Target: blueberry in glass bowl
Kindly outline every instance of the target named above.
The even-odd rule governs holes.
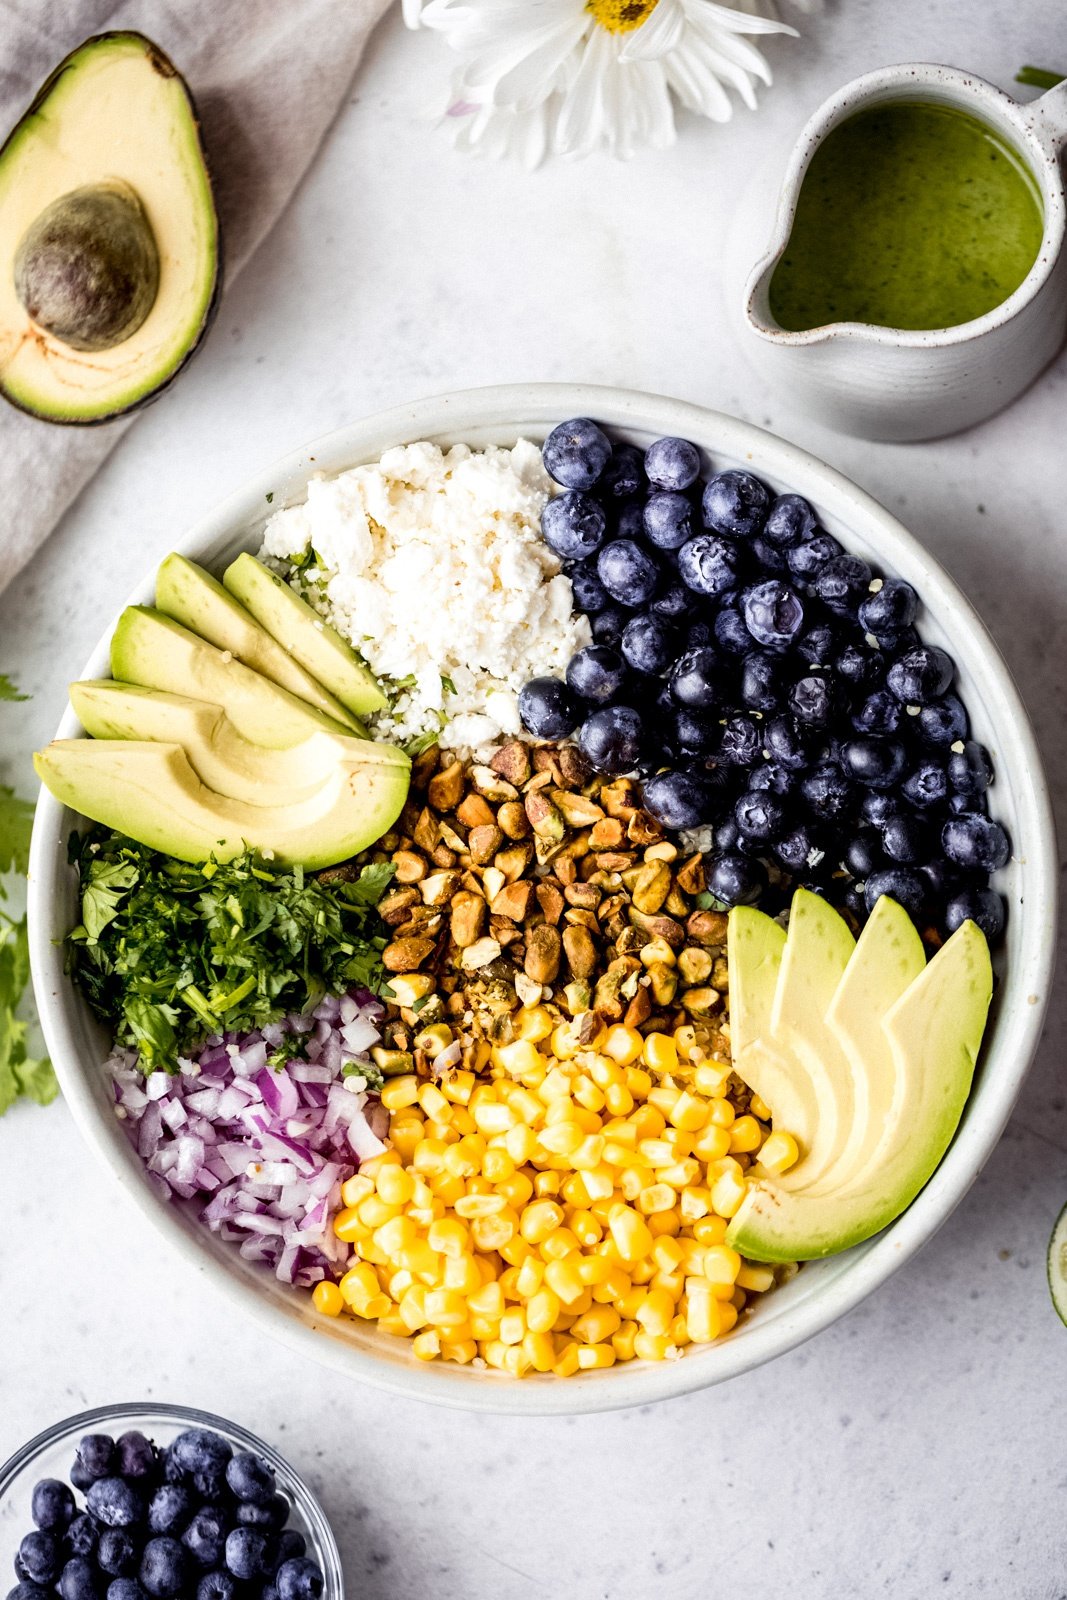
[[[0,1592],[24,1600],[59,1594],[62,1600],[238,1600],[342,1600],[344,1589],[338,1548],[326,1516],[311,1489],[275,1449],[236,1423],[194,1409],[158,1403],[126,1403],[81,1413],[53,1425],[24,1445],[0,1470],[0,1561],[9,1560],[12,1580]],[[265,1525],[247,1525],[241,1513],[270,1509]],[[232,1566],[227,1556],[236,1532],[237,1537]]]

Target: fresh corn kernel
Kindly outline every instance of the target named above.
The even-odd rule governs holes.
[[[782,1173],[794,1165],[799,1157],[799,1149],[793,1136],[784,1130],[773,1130],[764,1142],[759,1152],[760,1167],[772,1173]]]
[[[624,1066],[636,1061],[641,1055],[644,1045],[642,1037],[636,1029],[618,1025],[609,1028],[603,1045],[603,1052],[615,1062]]]
[[[463,1223],[456,1218],[445,1217],[432,1223],[427,1232],[427,1240],[432,1250],[448,1257],[459,1257],[469,1250],[470,1242],[469,1231]]]
[[[611,1344],[618,1360],[625,1362],[633,1359],[635,1354],[634,1347],[635,1336],[639,1330],[638,1325],[632,1321],[623,1321],[618,1329],[611,1339]]]
[[[331,1317],[339,1316],[345,1306],[345,1299],[337,1284],[329,1280],[322,1280],[314,1286],[312,1293],[313,1304],[320,1314]]]
[[[751,1114],[765,1123],[770,1123],[772,1116],[771,1109],[758,1094],[752,1093],[750,1097],[749,1107]]]
[[[652,1031],[644,1038],[642,1049],[643,1062],[654,1072],[662,1074],[674,1072],[678,1065],[678,1052],[676,1043],[671,1035]]]
[[[737,1252],[724,1244],[709,1246],[705,1251],[703,1261],[703,1273],[706,1280],[716,1288],[727,1288],[731,1293],[742,1264],[741,1257]]]
[[[704,1062],[698,1065],[694,1072],[693,1085],[701,1094],[713,1099],[721,1097],[728,1082],[731,1072],[731,1066],[727,1063]]]
[[[351,1177],[342,1185],[341,1196],[344,1206],[351,1208],[356,1206],[359,1202],[375,1191],[375,1183],[373,1179],[361,1173],[357,1173]]]
[[[459,1343],[442,1342],[440,1354],[443,1360],[456,1362],[460,1364],[467,1364],[475,1359],[478,1353],[478,1346],[474,1339],[470,1338]]]
[[[333,1230],[336,1236],[345,1242],[352,1243],[366,1236],[369,1231],[370,1225],[362,1220],[357,1207],[349,1207],[338,1212],[334,1219]]]
[[[500,1214],[507,1208],[507,1202],[503,1196],[497,1193],[468,1193],[455,1201],[454,1208],[456,1215],[464,1219],[481,1219]]]
[[[524,1354],[535,1371],[544,1373],[552,1371],[556,1358],[555,1342],[550,1331],[533,1332],[529,1330],[524,1337],[522,1347]]]
[[[534,1041],[530,1038],[523,1036],[510,1044],[498,1047],[494,1052],[495,1059],[506,1071],[517,1076],[535,1069],[542,1063]]]
[[[496,1191],[504,1197],[510,1207],[519,1213],[533,1197],[534,1185],[524,1172],[516,1171],[510,1177],[496,1182]]]
[[[546,1126],[539,1135],[540,1145],[552,1154],[571,1157],[582,1144],[585,1137],[583,1131],[577,1123],[571,1120],[557,1122],[554,1126]]]
[[[694,1240],[704,1247],[723,1243],[727,1232],[727,1223],[725,1219],[719,1216],[706,1216],[694,1223],[692,1229]]]
[[[730,1129],[730,1154],[751,1153],[759,1149],[763,1136],[763,1131],[755,1117],[748,1114],[736,1119]]]
[[[760,1293],[765,1292],[772,1288],[774,1283],[774,1273],[771,1267],[760,1264],[744,1263],[736,1275],[736,1286],[743,1290]]]
[[[553,1030],[554,1024],[551,1012],[542,1004],[520,1012],[517,1029],[520,1040],[538,1043],[549,1037]]]
[[[577,1363],[580,1370],[593,1370],[610,1368],[616,1361],[616,1355],[614,1349],[608,1344],[578,1346]]]
[[[516,1164],[505,1149],[490,1148],[486,1151],[482,1165],[482,1175],[493,1184],[498,1184],[511,1178],[516,1173]]]
[[[384,1202],[391,1206],[404,1206],[410,1202],[414,1193],[414,1179],[402,1166],[384,1166],[379,1172],[376,1178],[377,1193]]]
[[[716,1175],[711,1184],[712,1207],[720,1216],[729,1218],[735,1215],[740,1206],[746,1191],[746,1187],[743,1173],[737,1163],[730,1158],[726,1158],[709,1169],[709,1179],[714,1171]]]
[[[709,1099],[708,1112],[709,1123],[726,1128],[731,1127],[736,1117],[735,1109],[729,1100],[721,1096]]]
[[[463,1294],[468,1294],[477,1290],[483,1284],[477,1258],[470,1254],[445,1257],[442,1283],[444,1288],[453,1289]]]
[[[509,1208],[495,1215],[474,1218],[471,1223],[471,1232],[472,1238],[479,1249],[488,1253],[500,1250],[511,1242],[515,1234],[518,1223],[518,1215]]]
[[[612,1238],[625,1261],[636,1261],[650,1253],[654,1241],[647,1225],[641,1216],[626,1204],[618,1204],[613,1208],[609,1218],[609,1226]]]
[[[684,1089],[669,1113],[668,1120],[678,1130],[689,1132],[696,1132],[704,1126],[707,1120],[708,1112],[707,1101]]]
[[[476,1083],[475,1073],[467,1070],[458,1070],[441,1084],[441,1089],[445,1096],[450,1102],[464,1106],[468,1105]]]
[[[552,1369],[554,1374],[561,1377],[572,1376],[578,1369],[579,1346],[576,1342],[568,1341],[563,1346]]]
[[[662,1272],[673,1272],[685,1261],[685,1251],[675,1238],[669,1237],[657,1238],[652,1251],[652,1258],[658,1270]]]
[[[598,1305],[576,1318],[570,1329],[571,1336],[587,1344],[593,1345],[608,1341],[620,1327],[622,1319],[613,1307]]]
[[[545,1271],[545,1284],[568,1308],[581,1298],[586,1289],[578,1271],[577,1264],[571,1259],[549,1261]]]
[[[637,1359],[661,1361],[667,1359],[667,1352],[671,1347],[669,1336],[662,1334],[652,1334],[640,1328],[634,1335],[633,1344],[634,1354]]]
[[[636,1202],[638,1210],[646,1216],[669,1210],[674,1206],[676,1199],[675,1191],[666,1182],[656,1182],[645,1188],[638,1194]]]
[[[535,1154],[538,1146],[537,1137],[532,1128],[524,1122],[509,1128],[504,1136],[504,1148],[517,1167],[525,1164],[531,1160]]]
[[[672,1236],[680,1232],[681,1222],[676,1207],[670,1210],[656,1213],[648,1218],[648,1225],[651,1233],[657,1238],[664,1235]]]
[[[426,1361],[433,1360],[441,1354],[441,1342],[438,1332],[433,1328],[422,1333],[416,1334],[412,1341],[412,1351],[417,1358]]]
[[[386,1081],[381,1091],[381,1103],[391,1112],[413,1105],[419,1100],[419,1080],[411,1073]]]
[[[520,1230],[523,1238],[530,1243],[539,1243],[564,1222],[564,1209],[554,1201],[547,1199],[534,1201],[521,1213]]]

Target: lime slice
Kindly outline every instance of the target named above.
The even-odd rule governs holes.
[[[1061,1320],[1067,1325],[1067,1204],[1058,1216],[1048,1247],[1047,1272],[1050,1292],[1054,1306]]]

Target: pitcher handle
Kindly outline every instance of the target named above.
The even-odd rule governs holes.
[[[1066,78],[1031,104],[1030,109],[1035,116],[1038,127],[1049,140],[1055,151],[1062,152],[1067,146],[1067,80]]]

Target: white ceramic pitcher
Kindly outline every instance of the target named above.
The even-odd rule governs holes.
[[[840,90],[813,115],[796,144],[783,182],[771,246],[750,274],[745,290],[744,321],[751,335],[746,350],[788,404],[841,431],[873,439],[918,440],[954,432],[985,419],[1015,399],[1059,351],[1067,331],[1067,207],[1061,158],[1067,143],[1067,82],[1026,106],[988,82],[956,68],[920,63],[888,67],[863,75]],[[898,101],[925,101],[957,108],[985,123],[1017,152],[1037,183],[1044,209],[1044,232],[1037,257],[1025,280],[1002,304],[975,320],[942,330],[906,330],[845,321],[797,332],[781,329],[770,312],[768,291],[773,272],[789,240],[803,178],[815,150],[833,128],[862,109]]]

